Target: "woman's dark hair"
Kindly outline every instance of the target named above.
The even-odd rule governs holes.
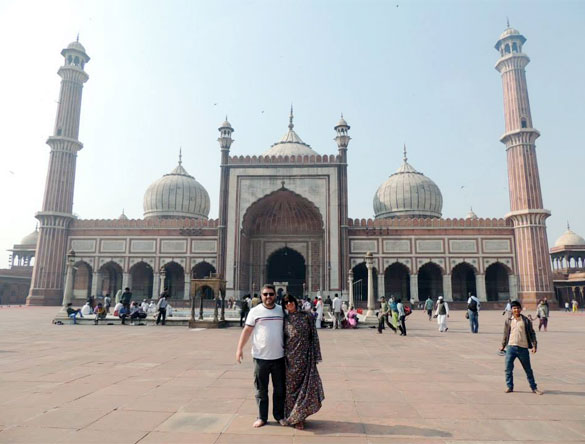
[[[298,309],[298,302],[296,298],[290,294],[287,293],[283,298],[283,307],[285,307],[288,302],[293,302]]]

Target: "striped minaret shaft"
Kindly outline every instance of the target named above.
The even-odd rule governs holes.
[[[495,45],[501,56],[495,67],[501,74],[503,87],[505,122],[505,133],[500,140],[506,145],[509,185],[510,211],[508,215],[514,225],[517,266],[519,281],[518,295],[523,304],[529,307],[534,306],[537,300],[546,297],[550,298],[554,295],[545,220],[551,215],[543,206],[535,143],[540,134],[533,126],[527,87],[525,68],[531,59],[521,51],[526,38],[513,28],[508,27]]]
[[[60,305],[63,295],[63,291],[67,245],[68,228],[73,217],[72,213],[77,152],[83,147],[78,138],[83,85],[89,78],[84,68],[89,59],[83,46],[77,41],[72,43],[60,53],[64,56],[64,63],[57,72],[62,79],[55,126],[53,135],[48,138],[47,143],[51,148],[42,209],[36,216],[39,221],[39,236],[31,285],[27,301],[27,305]]]

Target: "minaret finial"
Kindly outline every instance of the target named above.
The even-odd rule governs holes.
[[[570,230],[570,225],[568,219],[567,222],[567,230]]]
[[[180,147],[179,154],[179,165],[182,165],[182,147]]]
[[[291,130],[294,128],[293,119],[293,104],[291,103],[290,113],[289,118],[289,123],[288,127],[290,131]]]
[[[79,42],[79,33],[78,31],[76,38],[76,42]]]
[[[403,158],[404,162],[407,162],[407,151],[406,146],[404,143],[403,150]]]
[[[507,24],[507,28],[510,28],[510,24],[509,19],[510,18],[506,17]]]

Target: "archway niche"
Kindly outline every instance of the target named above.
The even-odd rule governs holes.
[[[403,301],[410,300],[410,280],[409,269],[402,263],[397,262],[386,268],[384,276],[384,293],[386,297],[401,298]]]
[[[169,296],[173,299],[183,299],[184,295],[185,275],[183,267],[179,264],[175,262],[170,262],[163,266],[165,271],[164,288],[168,289]]]
[[[486,290],[487,301],[505,301],[510,298],[509,277],[510,272],[509,269],[499,262],[495,262],[488,267],[485,274]]]
[[[83,261],[80,261],[75,264],[76,269],[74,273],[73,284],[73,297],[76,299],[80,299],[87,300],[88,297],[91,296],[92,280],[92,269],[90,265]]]
[[[443,275],[441,267],[435,263],[431,262],[428,262],[421,267],[418,272],[418,296],[419,300],[424,300],[430,297],[435,301],[439,295],[443,295]]]
[[[354,278],[354,300],[358,307],[367,307],[368,275],[367,268],[365,262],[363,262],[358,264],[352,269]],[[372,271],[373,275],[374,298],[377,302],[379,293],[378,284],[378,270],[374,267]]]
[[[253,293],[265,282],[289,282],[288,290],[298,297],[303,296],[303,282],[308,291],[315,292],[321,288],[324,275],[324,229],[323,219],[319,210],[312,201],[284,187],[259,199],[248,208],[243,216],[240,240],[240,254],[237,263],[238,288],[242,291]],[[266,245],[276,243],[284,246],[275,251],[267,251]],[[304,251],[301,255],[299,248],[301,244]],[[294,243],[295,247],[288,247]]]
[[[287,291],[294,296],[298,298],[303,298],[303,284],[306,280],[306,265],[304,257],[300,253],[290,248],[286,247],[278,250],[271,254],[267,261],[267,283],[282,282],[287,282]]]
[[[133,295],[136,299],[148,299],[152,298],[154,276],[152,267],[148,264],[142,261],[133,265],[130,270],[132,288],[131,288]]]
[[[207,262],[204,261],[199,263],[192,267],[191,274],[192,279],[202,279],[208,277],[210,277],[212,273],[216,273],[216,270],[214,266]]]
[[[467,301],[469,292],[473,295],[477,296],[476,285],[476,273],[474,267],[464,261],[453,268],[451,273],[452,293],[453,301]]]
[[[101,286],[98,290],[99,294],[94,296],[104,296],[105,294],[109,294],[113,297],[122,287],[123,270],[122,270],[121,266],[114,262],[110,261],[105,264],[99,269],[99,273],[102,279]]]

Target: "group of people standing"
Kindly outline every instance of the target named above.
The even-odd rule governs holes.
[[[395,299],[391,296],[388,303],[385,297],[382,297],[380,310],[378,313],[378,333],[381,334],[385,324],[396,334],[399,330],[401,336],[407,336],[405,323],[406,317],[410,312],[410,307],[406,307],[402,302],[400,298]],[[388,321],[391,316],[392,322]]]
[[[300,301],[288,294],[283,297],[281,305],[276,304],[275,286],[267,284],[261,289],[261,303],[250,309],[245,320],[245,325],[238,343],[236,353],[236,361],[241,364],[243,357],[243,349],[251,336],[252,340],[252,354],[254,365],[254,376],[255,396],[258,407],[258,417],[252,427],[262,427],[267,423],[269,410],[268,385],[271,377],[273,386],[273,418],[283,426],[292,426],[303,430],[305,419],[320,410],[324,396],[323,385],[316,366],[322,359],[315,319],[310,313],[302,309]]]

